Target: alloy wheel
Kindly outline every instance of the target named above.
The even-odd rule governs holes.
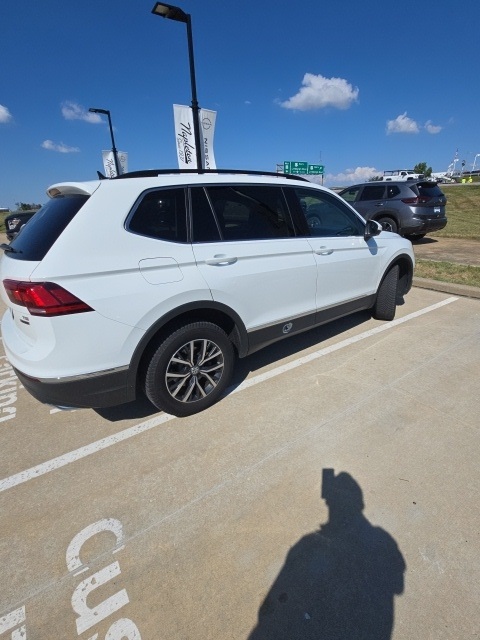
[[[165,382],[169,393],[176,400],[185,403],[194,402],[206,397],[216,388],[223,374],[225,365],[223,352],[215,342],[207,339],[194,339],[186,343],[177,350],[168,363],[165,374]]]

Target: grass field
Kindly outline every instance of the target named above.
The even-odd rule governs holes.
[[[446,208],[448,221],[447,226],[442,230],[428,235],[435,237],[441,237],[464,238],[480,240],[480,184],[472,184],[463,185],[440,185],[447,198],[447,206]]]
[[[442,262],[423,260],[417,260],[416,264],[415,273],[415,277],[425,278],[439,281],[478,287],[480,287],[480,267],[462,265],[449,262]]]
[[[480,184],[475,183],[468,185],[440,185],[447,198],[447,215],[448,221],[447,225],[443,230],[430,234],[433,237],[445,237],[478,240],[480,250]],[[445,282],[480,287],[480,267],[460,265],[453,263],[422,260],[418,260],[416,265],[415,276]]]

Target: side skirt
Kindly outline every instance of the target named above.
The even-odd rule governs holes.
[[[333,321],[354,313],[371,308],[375,304],[376,293],[366,297],[345,303],[326,309],[318,311],[314,314],[300,318],[291,320],[253,331],[248,333],[248,355],[257,351],[268,345],[292,335],[294,335]]]

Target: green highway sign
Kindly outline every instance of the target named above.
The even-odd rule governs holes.
[[[318,165],[310,164],[306,162],[294,161],[284,161],[284,173],[289,174],[300,174],[305,175],[309,174],[318,175],[324,175],[324,165]]]
[[[284,161],[284,173],[293,174],[307,174],[308,168],[308,162],[288,161]]]

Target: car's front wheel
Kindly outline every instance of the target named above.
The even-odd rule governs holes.
[[[152,356],[147,368],[145,379],[145,392],[149,400],[159,409],[180,417],[191,415],[205,409],[215,403],[226,389],[232,374],[235,357],[232,343],[222,329],[213,323],[205,322],[197,322],[183,326],[168,336],[160,345]]]
[[[376,301],[372,310],[372,314],[375,319],[389,321],[394,319],[396,310],[397,295],[399,280],[399,266],[395,265],[387,272],[382,281],[377,292]]]

